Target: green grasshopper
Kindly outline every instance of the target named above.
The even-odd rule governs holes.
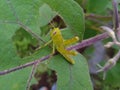
[[[51,41],[47,43],[47,44],[51,42],[53,42],[53,53],[55,53],[55,48],[61,55],[65,56],[64,57],[69,63],[74,64],[75,64],[75,61],[70,57],[73,56],[77,55],[77,52],[72,50],[67,50],[66,48],[67,46],[72,44],[73,43],[77,42],[79,39],[77,36],[67,40],[64,40],[64,39],[59,28],[54,28],[50,31]]]

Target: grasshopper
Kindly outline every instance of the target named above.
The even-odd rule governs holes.
[[[64,57],[69,63],[74,64],[75,64],[75,61],[69,56],[73,56],[77,55],[77,52],[72,50],[67,50],[66,48],[67,46],[72,44],[73,43],[77,42],[79,39],[77,36],[67,40],[64,40],[64,39],[59,28],[53,28],[50,32],[51,40],[53,43],[53,54],[55,51],[55,47],[59,53],[64,56]]]

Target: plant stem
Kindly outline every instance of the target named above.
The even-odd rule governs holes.
[[[104,34],[101,34],[86,40],[84,40],[76,45],[72,46],[66,49],[70,50],[73,50],[85,47],[91,45],[100,40],[104,40],[102,39],[108,38],[108,34],[106,33],[102,33]],[[4,75],[15,71],[18,70],[31,66],[39,62],[41,62],[46,60],[50,58],[51,57],[51,53],[50,55],[44,56],[43,58],[30,62],[26,63],[26,64],[15,67],[7,70],[0,71],[0,75]]]
[[[109,37],[107,33],[102,33],[104,34],[101,34],[86,40],[84,40],[80,43],[79,43],[76,45],[69,47],[68,50],[72,50],[75,49],[73,50],[79,49],[84,47],[89,46],[100,40],[102,40]]]
[[[51,55],[48,55],[44,57],[38,60],[37,60],[30,62],[26,63],[26,64],[15,67],[7,70],[1,71],[0,70],[0,75],[4,75],[15,71],[18,70],[31,66],[37,63],[38,61],[41,62],[51,57]]]

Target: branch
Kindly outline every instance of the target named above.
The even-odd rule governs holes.
[[[69,47],[68,50],[72,50],[75,49],[73,50],[85,47],[91,45],[100,40],[102,40],[106,38],[108,38],[108,34],[106,33],[102,33],[104,34],[101,34],[86,40],[84,40],[80,43],[79,43],[76,45]],[[0,75],[4,75],[12,72],[18,70],[31,66],[39,62],[40,62],[44,61],[51,57],[51,53],[50,55],[45,56],[42,58],[41,59],[30,62],[23,65],[18,66],[7,70],[1,71],[0,70]]]
[[[80,43],[79,43],[76,45],[69,47],[68,50],[72,50],[75,49],[73,50],[79,49],[84,47],[89,46],[100,40],[102,40],[109,37],[107,33],[102,33],[104,34],[101,34],[86,40],[84,40]]]
[[[116,0],[112,0],[113,10],[113,23],[115,31],[119,26],[119,22],[118,13],[118,5]]]
[[[0,70],[0,75],[4,75],[15,71],[18,70],[31,66],[37,63],[38,61],[41,62],[51,57],[51,55],[48,55],[38,60],[33,61],[25,64],[23,65],[18,66],[7,70],[1,71]]]
[[[27,83],[26,90],[30,90],[30,83],[32,79],[33,75],[34,76],[36,69],[36,68],[38,64],[36,63],[35,63],[32,68],[31,73],[28,79]]]

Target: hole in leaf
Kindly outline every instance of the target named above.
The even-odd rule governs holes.
[[[38,41],[34,38],[27,32],[22,28],[19,28],[15,33],[13,37],[12,38],[12,39],[17,51],[17,54],[22,58],[26,56],[28,56],[35,52],[35,50],[39,45]]]

